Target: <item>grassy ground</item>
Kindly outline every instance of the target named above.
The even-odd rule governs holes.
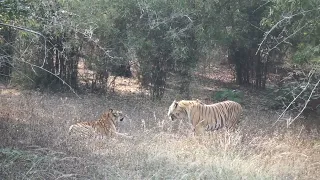
[[[320,179],[320,145],[319,134],[316,129],[307,133],[299,123],[287,129],[284,122],[271,126],[277,118],[276,112],[264,109],[261,98],[252,96],[245,96],[245,111],[237,131],[230,133],[223,131],[218,131],[202,137],[193,137],[188,124],[182,121],[170,122],[166,116],[167,108],[175,97],[174,91],[169,90],[163,101],[159,102],[150,102],[144,93],[131,93],[135,90],[125,91],[125,83],[135,83],[128,79],[119,79],[115,95],[81,95],[80,99],[71,94],[52,94],[33,91],[1,90],[0,100],[1,104],[0,111],[0,179],[291,179]],[[70,125],[76,122],[86,120],[95,120],[107,108],[120,109],[126,113],[127,117],[119,127],[119,131],[133,136],[134,140],[117,138],[93,139],[72,139],[67,132]],[[191,91],[195,98],[202,98],[209,92],[201,92],[196,88]],[[208,91],[215,86],[208,83],[206,85]]]

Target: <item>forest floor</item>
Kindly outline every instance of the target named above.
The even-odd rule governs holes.
[[[125,78],[117,78],[115,92],[103,95],[91,94],[79,94],[80,98],[70,93],[51,93],[17,89],[0,86],[0,179],[291,179],[320,179],[320,145],[319,132],[316,127],[309,131],[305,130],[303,123],[295,122],[287,129],[285,118],[276,123],[279,112],[267,108],[268,99],[259,92],[243,90],[244,94],[243,102],[244,112],[239,126],[235,132],[228,133],[222,130],[200,137],[194,137],[189,124],[184,121],[170,122],[166,114],[169,106],[179,95],[176,91],[168,88],[165,96],[161,102],[152,102],[147,93],[140,88],[136,80]],[[81,121],[88,121],[95,120],[108,108],[122,110],[126,115],[125,120],[119,124],[119,131],[131,135],[133,139],[114,138],[92,139],[73,139],[68,134],[68,129],[71,124]],[[222,86],[233,88],[238,88],[232,85],[232,75],[219,76],[223,73],[230,72],[226,69],[222,70],[218,68],[210,76],[197,75],[192,85],[191,94],[193,98],[203,100],[208,99],[209,95]]]

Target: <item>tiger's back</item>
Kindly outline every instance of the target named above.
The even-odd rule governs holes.
[[[197,128],[204,128],[204,130],[208,131],[212,131],[217,130],[223,128],[232,129],[239,120],[242,112],[242,108],[240,104],[236,102],[232,101],[223,101],[223,102],[212,104],[211,105],[199,104],[193,105],[193,108],[191,108],[191,118],[193,122],[191,123]]]

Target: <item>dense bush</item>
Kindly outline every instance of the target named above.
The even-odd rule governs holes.
[[[225,89],[218,91],[214,93],[213,92],[212,98],[213,100],[218,101],[231,100],[236,102],[241,103],[243,98],[243,93],[239,91],[228,89]]]
[[[78,63],[83,60],[94,74],[90,78],[91,83],[105,83],[101,75],[107,71],[116,76],[124,74],[116,67],[130,66],[134,60],[139,66],[138,78],[143,86],[149,89],[153,99],[161,99],[164,95],[167,83],[167,73],[175,73],[180,78],[178,84],[181,95],[189,97],[189,87],[192,80],[192,71],[196,66],[199,59],[206,57],[218,46],[227,49],[229,61],[235,64],[236,78],[238,85],[250,85],[255,88],[265,88],[270,65],[277,59],[283,59],[283,55],[293,55],[293,59],[297,62],[319,61],[319,9],[311,9],[319,6],[319,1],[315,0],[304,2],[288,0],[282,1],[271,0],[266,3],[264,0],[231,1],[227,0],[215,1],[198,1],[180,0],[172,2],[165,0],[136,1],[118,0],[51,1],[47,0],[23,1],[6,0],[1,2],[0,15],[6,24],[1,25],[0,51],[2,55],[0,59],[0,72],[2,78],[12,76],[19,83],[23,82],[34,87],[63,87],[67,84],[74,88],[79,87]]]
[[[316,111],[320,109],[319,104],[320,106],[320,90],[318,86],[320,76],[319,72],[313,70],[313,71],[309,73],[305,73],[301,70],[296,70],[288,74],[290,76],[284,78],[282,86],[279,87],[273,92],[274,100],[273,108],[280,109],[286,109],[288,106],[288,110],[298,113],[304,110],[305,115],[310,111]]]

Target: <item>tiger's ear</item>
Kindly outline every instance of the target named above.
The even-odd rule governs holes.
[[[114,110],[110,108],[109,111],[110,112],[112,113],[113,111]]]
[[[174,103],[174,107],[175,109],[178,105],[178,103],[175,99],[173,103]]]

